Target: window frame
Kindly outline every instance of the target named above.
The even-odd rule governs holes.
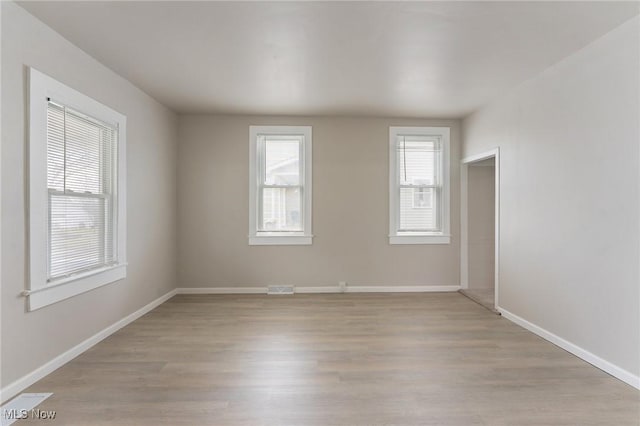
[[[450,228],[450,127],[404,127],[390,126],[389,131],[389,244],[450,244],[451,239]],[[442,161],[440,168],[442,174],[440,187],[441,199],[440,205],[435,206],[440,209],[441,230],[436,231],[399,231],[400,213],[400,199],[399,195],[401,186],[399,181],[398,166],[397,145],[399,136],[413,136],[436,137],[440,139],[442,153],[441,157]],[[437,202],[433,198],[436,194],[432,194],[432,204]]]
[[[28,124],[29,128],[29,153],[28,157],[29,201],[29,272],[28,289],[24,292],[28,299],[28,310],[32,311],[91,290],[126,278],[126,117],[120,113],[33,68],[29,68]],[[116,177],[112,195],[114,206],[113,229],[116,257],[111,265],[82,272],[48,282],[49,194],[47,179],[47,104],[49,99],[88,116],[118,128],[117,147],[117,157],[114,166]]]
[[[251,125],[250,129],[249,187],[249,245],[311,245],[313,237],[312,230],[312,126],[261,126]],[[260,143],[260,136],[302,136],[300,147],[300,183],[295,187],[300,187],[301,193],[301,210],[302,231],[261,231],[258,224],[262,215],[260,198],[261,188],[272,187],[263,183],[265,152]]]

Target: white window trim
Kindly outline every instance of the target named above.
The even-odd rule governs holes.
[[[312,232],[312,126],[250,126],[249,191],[249,245],[311,245],[313,237]],[[257,172],[258,152],[258,135],[304,135],[304,140],[302,150],[304,188],[302,204],[303,214],[303,232],[258,232],[258,195],[259,177]]]
[[[28,289],[24,293],[28,298],[28,310],[32,311],[93,289],[126,278],[126,117],[110,108],[30,67],[29,72],[29,234],[29,272]],[[118,127],[117,191],[116,198],[117,211],[115,221],[117,232],[117,262],[112,266],[81,273],[47,284],[48,189],[47,184],[47,101],[48,97],[78,111]]]
[[[450,230],[450,127],[389,127],[389,243],[393,245],[398,244],[450,244],[451,235]],[[397,139],[399,135],[412,136],[436,136],[441,137],[443,166],[442,171],[443,175],[442,200],[442,232],[405,232],[401,233],[397,232],[399,218],[397,213],[399,207],[397,173],[397,151],[396,147]]]

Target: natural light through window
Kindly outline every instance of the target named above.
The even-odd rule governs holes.
[[[399,127],[390,127],[390,243],[395,244],[428,244],[449,242],[449,178],[448,174],[449,128]]]
[[[255,245],[286,244],[311,244],[311,127],[277,126],[251,126],[250,131],[251,135],[250,142],[251,147],[250,170],[251,179],[250,194],[250,244]]]
[[[89,97],[35,70],[30,68],[29,143],[29,212],[30,272],[29,289],[25,292],[29,297],[29,310],[36,309],[126,277],[126,157],[125,153],[126,129],[126,117]]]
[[[47,110],[47,175],[49,198],[48,280],[53,283],[57,279],[77,273],[111,265],[116,258],[114,242],[114,201],[113,196],[117,139],[117,129],[97,120],[85,116],[65,106],[49,101]]]
[[[273,231],[277,232],[286,231],[302,231],[301,208],[302,189],[300,176],[301,168],[300,156],[302,145],[300,137],[271,136],[260,136],[259,144],[263,144],[265,153],[263,166],[264,176],[261,187],[262,197],[260,231]]]

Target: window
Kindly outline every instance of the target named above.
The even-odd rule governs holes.
[[[390,127],[390,244],[446,244],[450,243],[449,224],[449,128],[431,127]]]
[[[311,226],[311,148],[312,136],[311,127],[277,126],[250,126],[250,228],[249,245],[289,245],[312,244]]]
[[[413,188],[412,209],[423,209],[432,208],[432,190],[429,188],[424,188]]]
[[[30,73],[29,140],[30,266],[29,309],[33,310],[126,277],[125,204],[124,194],[126,118],[119,113],[31,68]]]

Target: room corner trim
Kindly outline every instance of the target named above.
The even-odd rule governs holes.
[[[533,333],[580,358],[605,372],[637,389],[640,389],[640,377],[570,342],[530,322],[502,308],[498,309],[502,316]]]
[[[4,403],[39,380],[51,373],[111,335],[157,307],[168,300],[176,294],[175,289],[156,299],[134,312],[95,334],[77,345],[66,351],[29,373],[6,386],[0,390],[0,402]]]

